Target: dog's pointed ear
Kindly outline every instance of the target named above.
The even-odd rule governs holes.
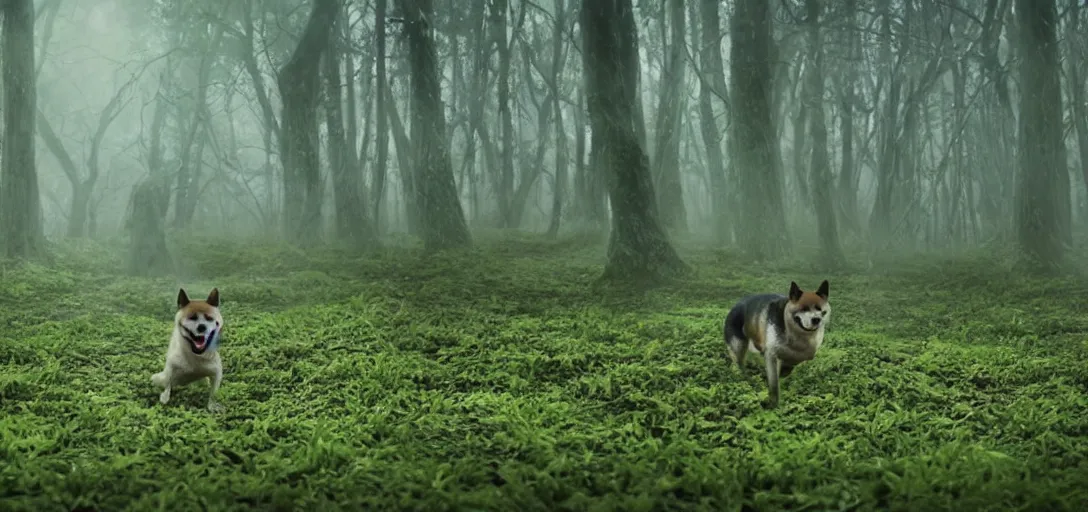
[[[214,307],[219,307],[219,293],[217,288],[213,288],[208,297],[206,301],[208,304]]]
[[[827,280],[823,280],[816,293],[818,296],[826,300],[829,295],[829,283]]]
[[[178,295],[177,300],[177,306],[179,310],[184,307],[190,303],[190,300],[187,295],[183,288],[181,288]]]
[[[791,281],[791,285],[790,289],[789,296],[790,301],[795,301],[799,300],[803,292],[797,284],[793,281]]]

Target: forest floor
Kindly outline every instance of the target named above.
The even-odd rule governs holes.
[[[191,279],[135,279],[120,274],[122,254],[105,245],[61,245],[54,267],[6,266],[0,274],[0,510],[241,510],[317,510],[368,505],[377,510],[774,510],[1080,510],[1088,495],[1088,295],[1075,279],[1046,281],[1017,276],[996,260],[976,256],[907,258],[887,271],[820,275],[805,259],[753,265],[731,253],[684,245],[681,252],[696,272],[681,282],[642,293],[592,287],[602,268],[603,249],[573,238],[548,243],[523,237],[502,242],[481,241],[471,253],[423,258],[410,249],[391,249],[370,257],[203,241],[184,247]],[[791,280],[812,289],[825,277],[831,281],[832,318],[823,351],[783,381],[780,408],[763,410],[764,382],[746,383],[726,360],[720,325],[732,302],[746,292],[787,291]],[[218,286],[227,327],[221,347],[225,366],[220,415],[205,411],[206,383],[175,390],[170,404],[160,405],[149,376],[161,370],[179,283],[195,298]],[[758,357],[751,356],[748,372],[758,376]]]

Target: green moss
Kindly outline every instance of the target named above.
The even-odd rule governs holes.
[[[528,236],[497,243],[481,236],[476,249],[427,257],[414,248],[389,248],[365,257],[332,250],[304,252],[272,245],[190,239],[181,281],[120,276],[122,254],[104,245],[60,245],[54,266],[6,266],[0,284],[0,510],[261,508],[267,510],[370,505],[373,509],[606,510],[707,509],[1072,510],[1088,498],[1087,325],[1082,290],[1069,281],[1043,281],[1015,275],[997,256],[907,259],[882,272],[822,276],[803,261],[751,265],[730,252],[684,247],[695,274],[667,286],[636,293],[591,285],[601,271],[603,248],[583,240],[540,241]],[[743,293],[786,290],[790,279],[811,288],[830,278],[834,315],[823,352],[784,380],[780,409],[762,410],[765,387],[760,379],[745,380],[726,362],[720,324],[730,304]],[[226,319],[221,416],[204,411],[206,384],[176,390],[168,407],[159,404],[149,376],[161,369],[178,284],[197,297],[218,286]]]

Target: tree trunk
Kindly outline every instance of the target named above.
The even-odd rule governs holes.
[[[782,255],[789,247],[785,224],[783,189],[777,139],[771,118],[771,45],[771,21],[768,4],[763,0],[738,0],[732,20],[730,65],[731,69],[734,116],[732,124],[730,148],[735,160],[742,204],[738,221],[738,243],[747,249],[756,260]]]
[[[405,22],[404,32],[407,38],[411,68],[411,97],[414,167],[414,191],[419,210],[421,233],[426,250],[435,251],[450,248],[471,247],[472,241],[456,190],[449,147],[444,105],[442,100],[437,57],[430,22],[434,19],[433,0],[402,0]]]
[[[686,14],[683,0],[668,0],[669,31],[670,35],[667,52],[667,71],[664,76],[656,121],[656,142],[653,154],[653,166],[657,179],[658,204],[662,223],[668,229],[682,233],[687,231],[687,214],[684,202],[680,164],[680,149],[683,114],[687,92],[685,73],[687,55],[685,38],[686,28]]]
[[[162,206],[163,191],[155,178],[152,177],[141,181],[134,186],[128,205],[129,213],[126,223],[126,227],[130,234],[130,242],[128,260],[128,274],[136,276],[160,276],[167,275],[173,271],[173,262],[166,243],[165,228],[165,210]]]
[[[659,220],[648,159],[641,146],[635,128],[637,85],[636,47],[637,33],[633,19],[634,11],[630,0],[583,0],[581,16],[583,39],[583,68],[586,73],[587,108],[592,128],[594,147],[599,147],[599,156],[594,163],[596,172],[606,173],[613,215],[607,262],[602,278],[608,280],[631,280],[652,282],[684,273],[689,269],[672,246]]]
[[[1068,209],[1068,202],[1059,200],[1059,193],[1068,196],[1069,188],[1061,186],[1062,176],[1068,181],[1068,174],[1063,135],[1062,104],[1059,67],[1059,51],[1056,34],[1057,15],[1055,0],[1016,0],[1015,8],[1019,19],[1021,90],[1028,92],[1020,95],[1020,139],[1017,214],[1018,240],[1024,266],[1033,270],[1052,271],[1060,267],[1064,256],[1063,216],[1062,207]]]
[[[262,139],[265,151],[264,169],[266,182],[266,196],[267,208],[270,213],[266,219],[266,229],[273,229],[275,223],[276,181],[277,177],[273,163],[273,156],[276,147],[281,147],[279,139],[281,131],[273,106],[264,82],[264,76],[261,71],[258,64],[254,42],[255,31],[252,18],[253,0],[249,0],[242,10],[244,43],[244,47],[239,50],[244,67],[251,80],[262,114],[263,126]]]
[[[155,104],[149,134],[147,163],[150,181],[155,192],[159,194],[156,204],[158,205],[162,224],[165,225],[170,202],[169,183],[169,176],[164,163],[164,151],[162,141],[162,133],[166,124],[168,102],[163,96],[162,91],[169,83],[171,77],[169,69],[160,76],[160,87],[156,94]]]
[[[807,68],[807,97],[803,100],[808,104],[810,132],[812,147],[810,172],[811,176],[811,187],[817,221],[821,252],[820,256],[826,266],[832,269],[840,267],[845,261],[839,238],[838,226],[832,193],[832,177],[824,112],[823,95],[825,87],[823,70],[824,62],[820,24],[820,15],[823,8],[821,0],[806,0],[809,36],[809,51],[810,59]]]
[[[799,197],[806,198],[810,197],[809,185],[805,171],[807,165],[806,158],[805,130],[808,126],[808,111],[810,107],[805,96],[809,93],[806,89],[810,82],[800,72],[801,64],[804,60],[804,55],[800,53],[798,60],[798,71],[797,81],[800,85],[796,105],[796,115],[793,120],[792,163],[791,167],[794,174]],[[809,213],[806,208],[802,213]]]
[[[847,47],[850,56],[845,64],[845,71],[843,75],[840,122],[840,128],[842,140],[840,173],[836,192],[839,198],[838,212],[845,228],[855,234],[860,234],[860,224],[858,219],[857,192],[857,173],[855,168],[854,133],[854,108],[856,100],[857,64],[861,59],[860,37],[853,32],[849,32]],[[848,23],[852,30],[861,30],[857,23],[857,0],[846,0],[845,7]]]
[[[554,111],[554,125],[556,145],[555,156],[556,167],[553,191],[552,211],[547,236],[554,239],[558,235],[566,193],[568,168],[569,162],[567,139],[565,135],[561,104],[561,92],[559,88],[560,74],[565,62],[566,57],[563,47],[566,23],[566,8],[564,0],[555,0],[555,18],[553,35],[552,62],[548,84],[551,90],[552,107]]]
[[[641,91],[641,78],[640,59],[635,59],[631,64],[632,68],[623,70],[632,75],[635,84],[634,95],[634,114],[632,123],[637,135],[639,145],[649,155],[649,143],[647,134],[644,110]],[[639,53],[639,42],[637,36],[637,25],[634,13],[625,17],[620,21],[624,24],[620,28],[621,33],[620,38],[635,37],[631,40],[624,40],[622,44],[630,44],[636,57]]]
[[[376,160],[374,164],[373,181],[371,187],[371,201],[375,228],[378,233],[382,232],[381,210],[384,196],[387,171],[389,146],[388,109],[385,101],[388,85],[386,65],[387,60],[386,41],[386,30],[387,0],[377,0],[376,5],[376,92],[375,96],[376,108]]]
[[[402,179],[403,193],[400,197],[404,202],[403,206],[409,232],[413,234],[419,234],[420,230],[419,223],[419,209],[416,204],[415,196],[412,190],[414,166],[411,143],[403,125],[397,106],[396,100],[392,93],[392,82],[386,82],[385,107],[389,123],[389,130],[392,135],[396,152],[398,170]]]
[[[720,245],[726,244],[730,238],[730,232],[726,196],[727,190],[724,157],[721,147],[722,134],[714,114],[713,101],[714,92],[711,83],[719,74],[723,73],[723,62],[721,48],[721,31],[718,0],[700,0],[699,5],[701,22],[699,38],[700,49],[698,54],[700,66],[705,77],[700,86],[699,101],[701,137],[706,148],[708,172],[710,185],[712,226],[715,242]]]
[[[362,144],[359,143],[359,115],[357,102],[361,90],[369,92],[371,66],[364,60],[360,67],[363,73],[362,86],[357,86],[355,58],[351,48],[353,42],[352,29],[348,22],[350,17],[346,12],[339,20],[339,40],[344,42],[337,54],[343,59],[344,71],[344,97],[345,155],[351,168],[359,175],[358,184],[361,189],[361,197],[364,218],[369,214],[366,208],[365,168],[367,145],[370,139],[368,131],[371,117],[370,106],[377,102],[370,96],[365,96],[371,99],[365,108],[363,116],[365,125]],[[346,6],[351,4],[347,1]]]
[[[500,118],[501,140],[501,157],[499,185],[496,195],[499,207],[502,227],[515,229],[516,223],[513,202],[514,198],[513,127],[510,103],[511,48],[507,40],[507,28],[508,6],[507,0],[494,0],[492,7],[492,27],[490,27],[498,53],[499,60],[498,79],[498,110]]]
[[[306,27],[289,59],[280,69],[277,76],[277,83],[283,105],[282,114],[281,157],[284,175],[284,226],[286,239],[298,243],[313,243],[321,239],[322,203],[321,177],[319,160],[317,108],[320,89],[320,59],[327,51],[331,33],[341,6],[339,0],[314,0]]]
[[[199,179],[202,169],[203,140],[197,137],[207,137],[206,133],[202,135],[200,131],[204,128],[206,119],[211,117],[207,107],[207,90],[210,85],[211,69],[216,55],[219,51],[224,30],[222,25],[215,25],[214,32],[206,44],[199,64],[196,95],[191,110],[190,120],[181,146],[178,150],[181,155],[181,162],[177,176],[175,196],[174,226],[178,228],[188,226],[195,212],[197,198],[195,193],[199,188]],[[197,145],[196,152],[192,147]]]
[[[585,132],[586,121],[585,116],[586,109],[584,88],[579,88],[577,106],[574,118],[575,128],[575,186],[579,216],[579,220],[591,230],[603,233],[607,227],[607,219],[608,215],[605,192],[603,187],[604,173],[598,171],[594,158],[597,151],[591,148],[587,156],[587,138]]]
[[[478,151],[478,147],[482,147],[484,159],[485,175],[492,173],[497,167],[493,148],[483,120],[486,101],[488,96],[487,89],[490,71],[490,45],[486,44],[486,2],[474,2],[471,12],[471,25],[473,32],[472,47],[476,49],[473,54],[472,74],[474,78],[471,88],[472,97],[468,102],[468,121],[472,130],[468,137],[468,146],[465,151],[465,159],[470,162],[471,171],[469,177],[471,212],[473,222],[478,221],[480,214],[479,189],[479,167],[476,163]]]
[[[1069,82],[1071,108],[1075,131],[1078,144],[1080,169],[1085,186],[1088,192],[1088,105],[1088,94],[1086,94],[1086,77],[1083,73],[1082,67],[1088,60],[1085,60],[1081,51],[1078,47],[1078,42],[1083,41],[1085,36],[1080,32],[1080,18],[1082,11],[1086,9],[1081,1],[1070,15],[1070,22],[1066,37],[1069,42],[1068,60],[1069,64]]]
[[[326,103],[325,107],[327,134],[328,157],[333,183],[336,235],[339,240],[346,242],[353,247],[361,249],[374,248],[377,244],[377,237],[367,215],[361,172],[353,160],[354,150],[349,148],[345,133],[340,71],[340,56],[342,52],[337,43],[339,39],[338,31],[332,31],[329,50],[324,53],[323,59],[326,87]]]
[[[881,77],[888,87],[884,106],[878,163],[876,171],[876,194],[869,220],[869,227],[872,251],[878,251],[884,248],[891,234],[892,226],[894,188],[898,165],[896,147],[897,120],[899,115],[899,104],[902,87],[896,71],[900,65],[892,61],[891,43],[892,39],[891,22],[891,0],[882,0],[878,8],[881,19],[880,49]],[[900,54],[898,58],[901,62],[906,55]]]
[[[41,206],[35,155],[35,123],[37,103],[34,57],[34,8],[32,0],[8,0],[3,6],[3,57],[2,61],[4,133],[0,182],[0,242],[3,246],[4,255],[9,258],[27,259],[45,256],[43,214]]]

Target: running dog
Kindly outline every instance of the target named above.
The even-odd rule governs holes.
[[[724,322],[724,339],[730,350],[731,358],[741,370],[748,352],[760,353],[764,358],[768,388],[768,398],[765,404],[768,408],[777,408],[779,396],[779,379],[788,376],[797,365],[814,358],[823,341],[826,327],[830,318],[829,283],[825,279],[815,292],[804,292],[795,282],[791,282],[788,296],[777,294],[760,294],[747,296],[739,300],[728,313]]]

